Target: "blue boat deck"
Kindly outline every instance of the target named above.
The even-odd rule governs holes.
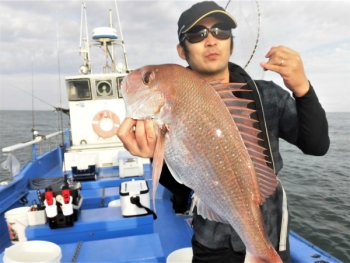
[[[75,262],[164,262],[169,254],[178,249],[191,246],[192,229],[188,223],[189,217],[175,215],[169,198],[156,199],[156,206],[158,218],[154,221],[152,215],[127,218],[123,218],[119,207],[106,207],[89,209],[85,209],[80,212],[78,220],[73,227],[58,229],[50,229],[47,224],[39,226],[29,226],[26,230],[26,235],[29,240],[46,240],[58,244],[62,250],[62,257],[61,262],[71,262],[76,248],[79,241],[83,242],[78,256]],[[314,246],[291,231],[290,240],[292,255],[292,263],[340,262],[323,251]],[[112,198],[116,195],[115,191],[111,191],[105,195]],[[0,255],[1,262],[3,255]],[[85,201],[90,200],[87,197]]]
[[[81,210],[73,227],[51,229],[48,225],[28,226],[26,230],[26,236],[28,240],[44,240],[56,243],[61,247],[62,253],[61,262],[71,262],[78,243],[82,240],[82,245],[76,262],[164,262],[170,253],[179,249],[191,246],[192,229],[188,223],[189,217],[175,215],[170,199],[170,193],[161,186],[157,189],[156,198],[156,212],[158,217],[155,221],[151,215],[134,217],[122,217],[120,207],[107,207],[109,202],[119,199],[119,185],[124,181],[143,179],[147,181],[152,193],[150,165],[145,165],[145,177],[119,178],[117,169],[104,169],[99,172],[99,176],[96,181],[82,182],[81,194],[83,198]],[[7,229],[4,217],[4,211],[21,206],[16,198],[25,197],[30,205],[32,200],[37,199],[36,191],[27,189],[27,176],[35,174],[35,178],[51,178],[63,175],[62,165],[52,162],[52,154],[41,156],[34,164],[28,164],[9,186],[0,188],[1,215],[0,219],[1,229]],[[292,263],[313,263],[317,262],[330,263],[339,263],[339,261],[291,231],[290,239]],[[5,248],[11,245],[8,235],[5,231],[1,233],[0,252],[0,262],[2,262]],[[51,162],[45,162],[45,158],[50,158]],[[8,202],[11,198],[17,201]]]
[[[143,230],[138,226],[138,233],[129,231],[129,236],[107,239],[102,239],[83,242],[81,248],[79,255],[76,262],[165,262],[168,255],[172,252],[178,249],[191,246],[192,230],[186,220],[190,217],[176,216],[172,210],[170,200],[158,200],[156,202],[158,219],[153,222],[153,216],[137,217],[143,221],[147,221],[151,220],[152,234],[147,231]],[[76,242],[72,242],[65,244],[60,244],[62,251],[62,258],[61,262],[71,262],[75,249],[78,243],[76,239]],[[106,208],[117,214],[119,209],[117,208]],[[99,251],[98,255],[95,251]]]

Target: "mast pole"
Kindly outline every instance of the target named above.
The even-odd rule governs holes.
[[[112,73],[115,73],[116,68],[115,67],[114,51],[114,46],[112,42],[111,45],[111,56],[112,64],[111,62]],[[109,10],[110,14],[110,27],[113,28],[112,17],[112,11],[111,9]]]
[[[117,1],[115,0],[116,11],[118,20],[119,27],[121,38],[122,45],[121,45],[123,49],[125,62],[126,70],[127,73],[131,72],[130,71],[127,58],[126,51],[124,44],[124,42],[122,32],[120,20],[119,15],[117,4]]]

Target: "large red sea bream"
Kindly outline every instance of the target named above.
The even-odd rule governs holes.
[[[174,178],[194,190],[195,196],[194,201],[197,208],[197,213],[208,219],[230,224],[240,236],[246,247],[246,257],[245,262],[269,262],[273,263],[282,262],[267,236],[265,232],[260,207],[267,197],[273,193],[277,186],[276,176],[271,168],[267,166],[263,153],[264,149],[258,145],[257,135],[260,131],[253,128],[249,116],[251,110],[246,107],[250,101],[237,98],[233,95],[243,84],[223,84],[218,81],[206,82],[191,71],[178,65],[167,64],[143,67],[132,72],[124,80],[122,86],[122,92],[126,105],[127,116],[136,119],[145,119],[152,118],[157,131],[157,142],[153,164],[153,192],[156,188],[164,159]],[[235,122],[231,114],[235,115],[242,119],[241,123]]]

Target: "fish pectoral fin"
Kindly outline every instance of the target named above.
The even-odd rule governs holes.
[[[193,196],[192,207],[196,206],[197,212],[197,214],[202,216],[204,219],[208,219],[208,220],[220,222],[229,224],[228,220],[224,218],[219,215],[212,209],[208,206],[194,193]]]
[[[166,132],[163,127],[159,127],[158,130],[158,134],[154,153],[153,160],[152,181],[152,189],[153,207],[156,212],[155,203],[155,193],[159,182],[160,176],[162,170],[164,158],[164,154],[165,148],[164,149],[165,139],[165,134]]]

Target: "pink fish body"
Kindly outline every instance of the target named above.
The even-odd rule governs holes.
[[[252,112],[245,107],[251,101],[236,98],[233,94],[242,84],[234,88],[218,82],[207,83],[193,72],[178,65],[167,64],[167,65],[146,66],[130,73],[123,81],[122,92],[126,105],[127,118],[142,119],[152,118],[155,125],[158,130],[158,140],[154,160],[153,182],[156,189],[163,160],[163,156],[174,178],[183,183],[194,190],[195,196],[194,201],[197,207],[197,212],[205,218],[230,224],[237,232],[246,246],[246,257],[245,262],[282,262],[280,258],[265,233],[263,221],[259,206],[272,194],[276,187],[276,177],[272,169],[267,166],[262,153],[264,149],[257,145],[258,140],[256,136],[259,131],[252,127],[252,122],[247,116]],[[232,112],[241,116],[242,122],[236,125],[232,117]]]

